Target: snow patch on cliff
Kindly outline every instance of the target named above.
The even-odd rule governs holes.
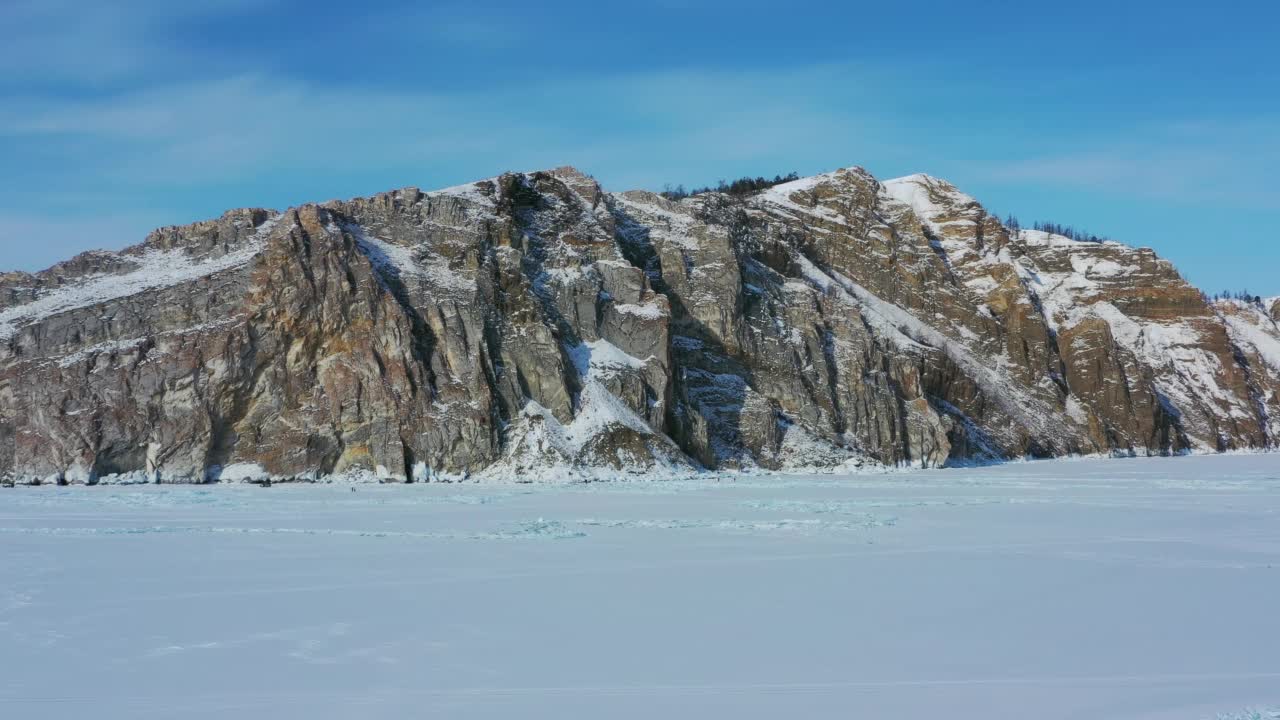
[[[1038,230],[1030,230],[1022,229],[1017,236],[1025,244],[1072,250],[1088,249],[1090,246],[1135,249],[1115,241],[1105,240],[1098,242],[1088,242],[1077,240],[1061,235]]]
[[[432,202],[446,199],[456,201],[469,221],[499,221],[495,197],[484,189],[485,184],[497,188],[500,177],[494,177],[483,180],[426,192],[422,195]],[[449,225],[455,229],[466,229],[459,226]]]
[[[783,436],[776,458],[780,465],[779,472],[815,472],[836,474],[857,472],[867,468],[883,468],[878,462],[855,451],[839,446],[815,435],[800,423],[784,422],[782,428]]]
[[[668,313],[659,305],[655,303],[647,304],[614,304],[613,309],[621,313],[633,315],[644,319],[657,320],[668,316]]]
[[[530,398],[509,429],[509,450],[501,460],[478,473],[476,479],[523,482],[575,482],[595,480],[662,479],[685,476],[696,471],[669,439],[657,434],[637,415],[598,380],[588,379],[579,397],[576,413],[570,422],[563,423],[549,410]],[[643,439],[647,447],[646,457],[640,458],[598,442],[621,430],[634,433]]]
[[[582,343],[568,350],[570,358],[581,376],[589,380],[612,377],[622,370],[627,369],[639,370],[644,368],[649,358],[642,360],[627,353],[609,341],[601,339]]]
[[[1244,420],[1254,417],[1253,409],[1223,386],[1220,379],[1225,370],[1218,356],[1204,348],[1202,319],[1155,320],[1130,316],[1107,299],[1106,286],[1114,287],[1117,282],[1141,283],[1135,276],[1142,271],[1136,260],[1127,261],[1127,256],[1140,251],[1114,243],[1085,243],[1044,232],[1021,230],[1016,240],[1037,249],[1035,253],[1018,257],[1013,265],[1026,286],[1040,304],[1048,327],[1057,334],[1091,317],[1106,321],[1118,346],[1130,352],[1139,363],[1153,370],[1153,386],[1179,412],[1213,403],[1218,407],[1210,412]],[[1194,441],[1203,450],[1211,447],[1202,436]],[[1041,265],[1066,266],[1071,270],[1049,270]]]
[[[804,178],[772,186],[759,194],[758,200],[767,206],[788,211],[793,215],[809,216],[836,225],[848,226],[848,219],[842,214],[818,201],[816,197],[811,198],[812,204],[797,202],[793,197],[801,193],[812,193],[821,186],[838,184],[845,181],[849,175],[863,175],[864,171],[859,168],[848,168]]]
[[[682,206],[643,191],[633,191],[609,195],[620,207],[619,231],[625,240],[633,243],[648,240],[658,245],[669,245],[686,250],[696,250],[698,243],[692,232],[699,223],[692,215],[670,209],[664,204],[684,210]]]
[[[657,479],[685,476],[696,469],[670,439],[654,431],[647,422],[603,384],[625,370],[642,370],[651,358],[643,360],[627,353],[608,340],[586,341],[566,350],[582,381],[582,389],[577,398],[573,418],[565,424],[548,409],[533,399],[527,399],[520,414],[507,429],[509,444],[503,459],[477,474],[480,479],[527,482],[569,482],[590,480]],[[624,438],[620,447],[611,441],[620,431]],[[629,432],[631,439],[639,438],[639,443],[624,439]]]
[[[862,286],[834,271],[825,272],[798,253],[795,257],[806,277],[823,289],[835,287],[852,297],[858,304],[866,321],[884,338],[904,349],[917,348],[933,348],[945,354],[974,378],[987,396],[999,404],[1004,411],[1017,418],[1025,427],[1043,430],[1058,412],[1019,389],[1015,382],[1001,374],[998,363],[993,369],[991,361],[977,358],[968,348],[901,308],[878,297]]]
[[[996,266],[1009,266],[1014,262],[1006,247],[996,251],[979,240],[979,234],[986,212],[976,200],[945,181],[925,175],[919,174],[887,181],[881,185],[881,199],[909,207],[921,223],[934,250],[938,252],[957,280],[981,302],[1001,285],[991,273]]]
[[[1254,350],[1273,371],[1280,372],[1280,326],[1259,308],[1249,305],[1237,304],[1234,312],[1221,312],[1220,316],[1226,325],[1233,342]]]
[[[880,185],[887,196],[909,206],[934,234],[942,234],[944,225],[955,223],[959,224],[976,225],[974,218],[964,218],[942,222],[936,220],[937,216],[964,211],[971,208],[980,207],[974,198],[960,191],[948,182],[923,174],[915,174],[885,181]]]
[[[422,281],[433,289],[468,293],[477,290],[475,280],[450,269],[446,260],[435,255],[425,248],[417,249],[372,236],[356,225],[348,225],[345,229],[353,235],[358,246],[378,271],[382,281],[391,278],[403,283],[411,279]]]
[[[280,216],[276,215],[259,226],[253,235],[239,246],[223,255],[214,257],[194,257],[182,249],[149,249],[128,259],[137,264],[135,268],[123,273],[92,276],[67,285],[42,291],[37,298],[27,303],[0,310],[0,340],[6,340],[14,336],[25,326],[59,314],[196,280],[246,265],[262,250],[262,242],[275,226]]]

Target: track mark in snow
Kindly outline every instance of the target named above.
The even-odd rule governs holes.
[[[808,534],[861,530],[894,526],[897,518],[876,516],[862,512],[856,520],[783,519],[773,520],[711,519],[690,518],[686,519],[606,519],[588,518],[577,520],[578,524],[589,526],[628,529],[708,529],[735,532],[792,532]]]
[[[569,539],[585,537],[585,533],[567,528],[560,522],[540,519],[520,523],[509,530],[486,532],[429,532],[311,528],[292,528],[177,526],[143,526],[108,528],[60,527],[0,527],[0,534],[43,535],[77,537],[160,534],[257,534],[280,535],[315,535],[372,538],[399,538],[437,540],[511,540],[534,539]]]
[[[669,684],[645,683],[618,685],[470,687],[448,688],[396,688],[400,696],[484,698],[489,697],[620,697],[654,695],[799,694],[845,690],[869,690],[903,688],[966,687],[1145,687],[1189,683],[1251,680],[1280,679],[1280,670],[1226,673],[1218,672],[1078,676],[1066,675],[954,678],[918,678],[821,682]],[[309,692],[305,695],[285,693],[238,694],[237,699],[245,702],[313,701],[318,697],[350,698],[338,693]],[[58,696],[0,697],[0,703],[69,704],[99,702],[100,696]],[[1275,710],[1246,711],[1244,715],[1218,716],[1230,720],[1271,720],[1278,717]],[[113,695],[111,700],[132,702],[171,701],[174,697],[161,695]],[[204,696],[184,694],[183,700],[200,703],[223,699],[224,695],[214,694]]]
[[[856,514],[863,515],[868,508],[904,508],[941,506],[952,507],[999,504],[1004,504],[1013,500],[983,499],[973,500],[877,500],[855,501],[808,501],[786,500],[761,500],[745,501],[740,504],[751,509],[822,514]]]

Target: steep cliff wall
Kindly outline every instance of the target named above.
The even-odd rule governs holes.
[[[0,474],[24,482],[93,482],[105,477],[173,482],[342,476],[401,481],[459,477],[469,474],[530,480],[714,468],[849,467],[864,463],[935,465],[1009,457],[1115,452],[1144,454],[1273,447],[1280,441],[1280,302],[1210,304],[1153,251],[1005,228],[973,199],[944,181],[921,175],[881,183],[857,167],[788,183],[742,198],[708,192],[676,203],[648,192],[610,193],[573,168],[500,177],[434,192],[405,189],[368,198],[277,211],[235,210],[214,221],[160,230],[128,251],[87,253],[39,274],[0,274]]]

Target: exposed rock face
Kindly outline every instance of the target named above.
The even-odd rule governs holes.
[[[1236,361],[1246,375],[1259,413],[1263,420],[1264,431],[1274,446],[1280,438],[1280,314],[1280,298],[1272,298],[1259,303],[1251,303],[1233,300],[1219,300],[1215,306],[1226,327],[1236,355]]]
[[[88,253],[38,274],[0,274],[0,473],[27,482],[91,482],[110,476],[177,482],[356,475],[387,480],[426,480],[474,473],[518,479],[708,468],[836,466],[869,462],[930,466],[981,459],[1107,452],[1148,453],[1271,447],[1280,442],[1280,304],[1208,303],[1151,250],[1008,230],[972,199],[943,181],[920,175],[881,183],[857,168],[783,184],[744,199],[712,193],[673,202],[647,192],[608,193],[576,169],[562,168],[425,193],[412,189],[285,211],[240,210],[209,222],[157,231],[135,249]]]

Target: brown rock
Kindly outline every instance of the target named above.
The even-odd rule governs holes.
[[[86,253],[41,273],[0,274],[0,474],[25,482],[90,482],[122,474],[168,482],[346,475],[393,481],[461,477],[474,473],[554,480],[568,471],[680,471],[693,466],[791,468],[869,461],[930,466],[981,459],[1105,452],[1153,453],[1275,446],[1280,435],[1280,374],[1271,351],[1280,305],[1211,305],[1152,251],[1026,232],[1011,233],[974,200],[944,181],[920,175],[882,183],[857,167],[789,183],[744,198],[710,193],[674,202],[648,192],[609,193],[577,169],[509,175],[433,193],[412,188],[284,212],[239,209],[212,221],[161,229],[128,251]]]

